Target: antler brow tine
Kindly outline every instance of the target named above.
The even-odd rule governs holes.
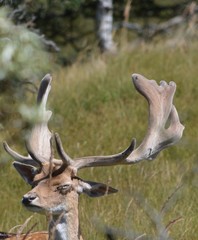
[[[12,156],[16,161],[21,162],[28,160],[32,160],[31,159],[30,157],[23,156],[20,154],[16,152],[10,148],[6,141],[4,141],[3,144],[3,146],[6,152]]]

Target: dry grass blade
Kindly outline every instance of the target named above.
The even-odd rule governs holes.
[[[183,217],[179,217],[169,222],[166,226],[166,231],[174,224],[178,222],[179,221],[183,220]]]
[[[23,231],[27,226],[31,219],[32,219],[33,215],[31,216],[27,219],[26,220],[24,223],[24,224],[21,225],[17,232],[16,236],[17,240],[23,232]]]
[[[31,232],[33,230],[37,224],[36,222],[27,232],[24,236],[22,240],[25,240]]]
[[[168,197],[164,203],[162,207],[160,212],[163,214],[168,211],[168,210],[174,203],[177,199],[178,197],[177,193],[180,191],[183,186],[183,185],[184,184],[180,185],[177,187],[175,189]]]

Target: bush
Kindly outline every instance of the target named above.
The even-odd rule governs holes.
[[[2,8],[0,10],[0,67],[0,92],[2,92],[10,90],[16,92],[20,95],[21,91],[21,86],[28,83],[34,83],[35,80],[43,76],[44,72],[48,71],[50,65],[49,62],[49,54],[44,50],[44,46],[42,45],[40,36],[28,30],[25,26],[21,25],[15,25],[11,20],[7,18],[8,9]]]

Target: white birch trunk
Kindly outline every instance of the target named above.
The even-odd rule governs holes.
[[[99,41],[99,45],[102,52],[109,52],[113,53],[116,51],[116,47],[114,43],[112,38],[113,20],[113,4],[112,0],[98,0],[98,5],[96,14],[97,28],[97,34]]]

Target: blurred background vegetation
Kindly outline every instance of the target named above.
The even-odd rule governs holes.
[[[147,125],[147,105],[144,99],[136,93],[130,81],[131,74],[135,72],[141,73],[150,79],[175,81],[177,85],[175,103],[182,122],[186,127],[182,141],[176,146],[162,152],[156,161],[149,163],[145,162],[132,166],[122,166],[103,169],[102,168],[83,170],[79,174],[85,179],[109,183],[120,190],[118,194],[98,199],[90,199],[84,196],[80,197],[81,228],[85,239],[105,239],[103,231],[109,231],[118,239],[136,239],[138,235],[143,239],[196,239],[198,231],[197,192],[197,158],[198,114],[196,100],[198,95],[197,74],[198,51],[197,34],[197,1],[169,1],[157,0],[109,1],[112,8],[104,7],[103,12],[113,16],[110,36],[113,49],[104,48],[99,31],[101,26],[96,19],[98,9],[104,1],[89,0],[53,1],[48,0],[30,1],[0,1],[0,141],[6,140],[15,149],[26,155],[23,138],[30,123],[21,115],[21,105],[31,106],[35,101],[37,88],[42,77],[49,71],[53,76],[52,89],[49,100],[49,108],[54,112],[49,128],[60,133],[66,151],[73,157],[110,154],[123,150],[135,136],[139,144],[145,133]],[[21,207],[20,199],[30,188],[20,178],[12,167],[11,160],[1,146],[0,171],[1,198],[0,203],[1,214],[0,221],[0,230],[7,231],[23,223],[31,214]],[[37,222],[35,229],[45,230],[47,226],[44,216],[34,214],[26,229],[29,229]],[[163,229],[167,230],[163,235]],[[16,232],[17,228],[11,231]]]

